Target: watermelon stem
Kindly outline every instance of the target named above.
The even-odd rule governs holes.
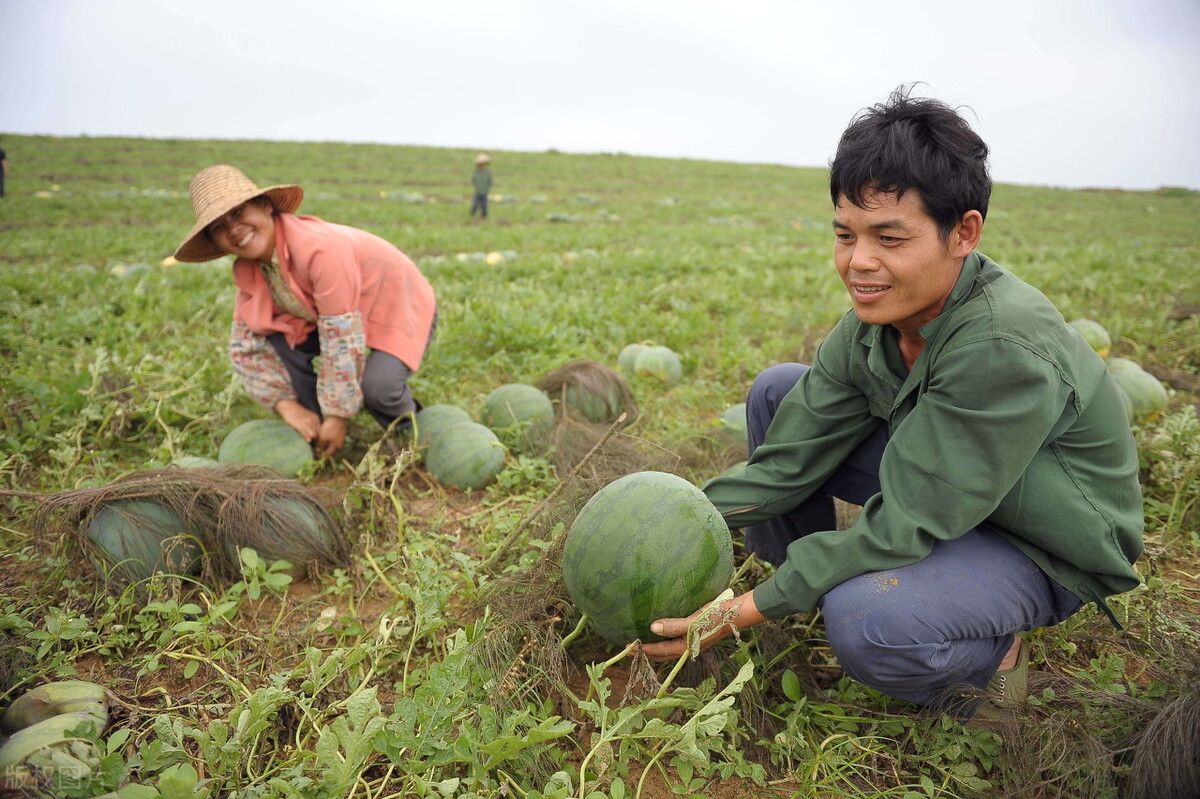
[[[685,663],[689,659],[690,651],[690,642],[688,647],[686,647],[665,679],[662,683],[656,695],[656,699],[662,699],[666,694],[668,689],[679,672]]]
[[[602,673],[626,657],[629,656],[641,646],[641,641],[634,641],[628,645],[619,653],[603,663],[601,666],[600,672]]]
[[[736,585],[739,580],[748,570],[750,566],[758,560],[756,553],[750,553],[742,564],[733,575],[729,582],[730,586]]]
[[[571,643],[581,634],[590,617],[587,613],[583,613],[578,623],[571,633],[562,639],[560,643],[560,648],[565,651]]]
[[[671,684],[687,660],[698,656],[704,641],[718,634],[727,626],[731,627],[734,635],[738,632],[731,620],[736,610],[736,604],[727,610],[721,606],[733,597],[733,592],[728,588],[703,607],[689,624],[685,635],[686,646],[673,668],[661,685],[656,698],[661,699],[665,696]]]
[[[511,548],[532,522],[562,491],[572,480],[579,471],[623,423],[628,414],[623,412],[609,427],[605,433],[580,461],[572,469],[566,479],[561,481],[550,494],[537,504],[534,508],[498,546],[493,552],[480,566],[480,571],[486,572]]]

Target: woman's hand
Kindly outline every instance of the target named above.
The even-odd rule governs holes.
[[[322,426],[322,420],[318,414],[306,408],[297,401],[292,399],[277,401],[274,409],[288,425],[297,431],[305,441],[312,443],[317,439]]]
[[[315,446],[316,454],[320,457],[331,457],[340,449],[344,442],[347,432],[347,421],[344,417],[328,416],[321,423],[316,439]]]
[[[739,630],[761,623],[767,619],[757,610],[752,591],[725,601],[712,616],[711,636],[701,639],[701,651],[733,632],[731,625]],[[699,609],[689,617],[660,619],[652,623],[650,631],[670,640],[644,644],[642,650],[648,658],[656,660],[677,660],[687,648],[687,630],[692,621],[700,614]],[[727,621],[723,621],[731,611],[733,616]],[[697,634],[703,635],[704,630],[697,630]]]

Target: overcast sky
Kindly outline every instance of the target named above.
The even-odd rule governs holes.
[[[925,81],[922,93],[968,107],[972,124],[990,145],[996,181],[1065,186],[1200,186],[1200,0],[1005,0],[1001,2],[714,0],[523,0],[394,2],[342,0],[0,0],[0,131],[24,133],[369,141],[494,149],[600,151],[826,166],[849,118],[902,82]],[[8,147],[14,168],[21,155]]]

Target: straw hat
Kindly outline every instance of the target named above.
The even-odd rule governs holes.
[[[480,153],[475,160],[475,165],[482,165],[490,163],[491,159],[486,153]]]
[[[204,232],[206,227],[237,206],[256,197],[265,196],[279,212],[291,213],[299,207],[303,198],[303,190],[299,185],[287,184],[259,188],[236,167],[221,164],[208,167],[197,174],[189,184],[189,192],[197,222],[174,253],[174,257],[180,262],[205,262],[226,254]]]

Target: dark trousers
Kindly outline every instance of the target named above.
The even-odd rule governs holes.
[[[1048,578],[1032,560],[986,522],[952,540],[936,542],[926,558],[904,567],[859,575],[831,589],[819,602],[832,648],[847,674],[887,694],[919,704],[940,704],[954,701],[958,687],[984,688],[1018,632],[1059,623],[1081,607],[1080,598]],[[879,467],[888,439],[887,427],[882,422],[813,496],[781,517],[746,529],[746,548],[777,565],[786,556],[787,544],[809,533],[836,529],[833,496],[858,505],[880,491]],[[768,427],[781,401],[808,367],[797,362],[773,366],[758,375],[747,399],[748,440],[751,454],[764,441]],[[971,704],[960,709],[974,712]]]
[[[414,398],[407,382],[412,372],[401,360],[385,352],[374,350],[367,356],[361,380],[363,404],[382,427],[386,428],[397,419],[420,409],[420,405]],[[312,363],[314,358],[320,355],[319,336],[315,329],[305,341],[294,348],[288,345],[282,333],[269,334],[267,338],[286,368],[298,401],[304,407],[316,413],[321,414],[317,393],[317,375]],[[402,429],[409,426],[410,422],[402,421],[397,428]]]
[[[487,218],[488,194],[475,192],[470,213],[472,218],[478,210],[482,218]]]

